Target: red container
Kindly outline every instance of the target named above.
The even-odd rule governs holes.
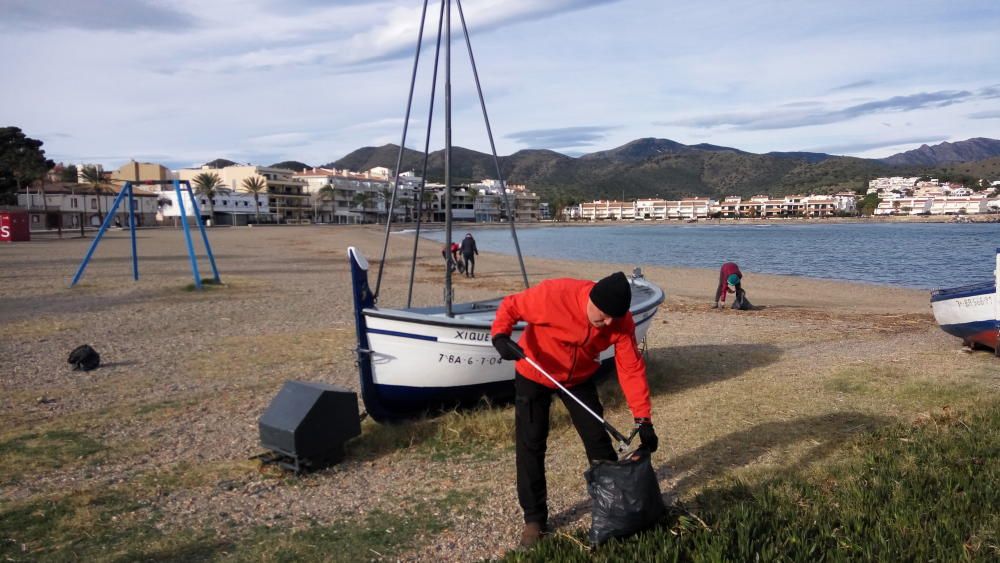
[[[23,241],[30,241],[30,234],[28,213],[20,211],[10,211],[0,210],[0,241],[5,243]]]

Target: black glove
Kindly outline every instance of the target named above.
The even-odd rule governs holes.
[[[525,356],[523,351],[519,345],[510,339],[510,335],[504,334],[498,334],[491,339],[493,345],[503,360],[511,361],[520,359]]]
[[[646,449],[651,453],[656,451],[658,447],[658,438],[655,432],[651,419],[647,418],[636,418],[635,422],[641,442],[641,446]]]

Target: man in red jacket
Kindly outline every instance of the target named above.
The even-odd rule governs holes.
[[[516,459],[518,500],[524,513],[525,526],[521,538],[521,546],[530,547],[547,531],[547,495],[544,463],[549,427],[549,411],[552,395],[557,393],[565,406],[591,460],[617,460],[611,440],[601,423],[576,402],[561,393],[551,381],[521,358],[522,353],[531,358],[597,414],[604,415],[593,377],[599,366],[599,353],[613,345],[618,378],[638,429],[642,445],[652,452],[657,449],[658,441],[651,420],[651,404],[645,364],[635,339],[635,325],[630,311],[631,287],[624,273],[618,272],[597,282],[572,279],[553,279],[505,298],[500,305],[491,331],[493,344],[504,360],[516,360],[515,393]],[[512,341],[509,334],[520,320],[528,323],[518,344]]]

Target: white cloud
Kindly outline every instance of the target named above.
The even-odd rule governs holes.
[[[987,95],[1000,72],[999,4],[969,0],[940,3],[885,2],[793,3],[771,0],[683,3],[648,0],[465,0],[465,9],[499,153],[508,154],[522,148],[607,149],[640,137],[665,137],[688,143],[706,142],[758,152],[824,147],[854,147],[859,155],[872,155],[898,140],[996,136],[991,127],[1000,111],[1000,97]],[[0,37],[0,50],[17,55],[0,58],[0,71],[12,86],[0,90],[0,124],[16,125],[45,142],[50,155],[68,160],[105,155],[111,158],[162,155],[166,161],[199,163],[218,157],[269,162],[292,159],[314,164],[334,160],[361,146],[399,142],[421,3],[415,0],[350,1],[286,0],[0,0],[7,29]],[[456,15],[453,86],[455,143],[479,150],[489,149]],[[428,2],[429,21],[407,145],[423,145],[431,59],[439,2]],[[441,145],[440,88],[432,148]],[[769,128],[797,122],[812,122],[792,129]],[[145,25],[129,25],[148,15],[158,16]],[[706,129],[712,118],[730,123]]]

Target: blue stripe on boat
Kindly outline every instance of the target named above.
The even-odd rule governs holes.
[[[387,335],[428,341],[438,341],[438,337],[425,335],[380,329],[368,328],[368,333]],[[637,326],[642,325],[653,317],[651,316],[636,322]]]
[[[949,334],[960,337],[966,337],[990,330],[996,330],[998,326],[998,321],[992,320],[985,320],[966,323],[961,323],[941,325],[942,330]]]
[[[932,303],[939,301],[956,299],[994,293],[996,289],[994,280],[970,285],[952,288],[936,290],[932,292],[931,299]]]
[[[421,340],[430,341],[438,341],[437,337],[433,336],[424,335],[394,331],[380,329],[368,328],[368,333],[380,334]]]

